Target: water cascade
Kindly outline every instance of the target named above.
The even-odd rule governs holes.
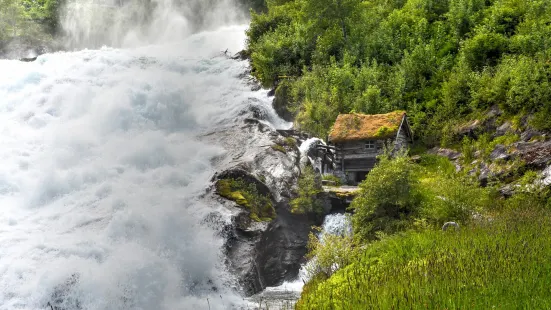
[[[253,103],[271,113],[268,118],[277,121],[264,90],[253,91],[243,78],[248,66],[247,62],[229,59],[219,52],[227,48],[236,51],[244,47],[244,26],[233,26],[196,34],[175,42],[129,49],[104,48],[42,55],[32,64],[0,59],[0,122],[1,126],[0,155],[3,163],[0,167],[0,244],[0,309],[44,309],[49,303],[58,309],[231,309],[244,301],[237,293],[231,276],[226,270],[222,250],[224,240],[202,220],[211,212],[228,213],[225,209],[215,204],[207,205],[201,198],[215,171],[214,160],[224,156],[226,150],[218,145],[200,140],[204,133],[243,122],[242,111]]]

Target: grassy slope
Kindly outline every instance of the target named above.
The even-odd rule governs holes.
[[[497,218],[484,224],[465,227],[458,233],[429,230],[399,234],[369,245],[360,257],[355,258],[355,262],[337,273],[327,281],[310,285],[296,309],[396,309],[400,308],[419,309],[524,309],[549,309],[551,305],[551,263],[551,243],[547,241],[551,230],[551,221],[548,212],[517,211],[504,218]]]

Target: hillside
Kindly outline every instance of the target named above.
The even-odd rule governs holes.
[[[339,113],[379,114],[400,110],[407,111],[417,141],[409,153],[392,158],[384,156],[361,184],[359,195],[351,204],[353,236],[311,237],[309,257],[314,259],[309,271],[310,279],[298,304],[297,309],[384,309],[388,308],[435,309],[491,308],[514,309],[519,307],[548,308],[551,303],[547,281],[540,275],[549,273],[543,258],[550,256],[543,232],[533,227],[546,227],[549,216],[551,145],[549,138],[551,116],[551,4],[547,1],[492,0],[448,1],[422,0],[341,0],[270,0],[265,13],[253,15],[248,35],[248,50],[254,75],[265,86],[275,90],[274,108],[284,117],[295,122],[296,127],[317,137],[327,137]],[[459,223],[460,231],[442,232],[442,225],[450,221]]]
[[[253,16],[248,38],[254,74],[265,86],[277,88],[279,109],[286,108],[296,115],[297,124],[304,130],[324,138],[338,114],[352,111],[371,114],[389,112],[395,110],[407,110],[418,139],[426,145],[451,145],[460,142],[461,137],[455,134],[462,124],[477,117],[496,105],[504,112],[498,122],[510,120],[518,126],[528,126],[544,130],[551,128],[551,123],[547,116],[551,110],[550,65],[551,5],[548,1],[488,0],[459,1],[407,0],[360,0],[326,1],[298,0],[294,1],[274,0],[268,2],[268,13]]]

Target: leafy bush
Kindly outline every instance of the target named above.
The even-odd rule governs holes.
[[[309,213],[323,213],[323,203],[318,195],[323,192],[320,179],[316,175],[314,169],[310,166],[306,166],[303,170],[298,181],[298,196],[291,201],[292,212],[300,214]]]
[[[337,235],[322,233],[320,228],[318,228],[316,233],[309,233],[308,253],[306,257],[309,261],[306,267],[309,278],[315,278],[320,277],[320,273],[323,278],[328,278],[339,269],[349,265],[353,260],[358,251],[354,244],[353,238],[348,235]]]
[[[413,217],[417,214],[419,206],[419,197],[416,191],[417,187],[417,181],[414,177],[413,171],[414,167],[406,156],[400,156],[394,159],[385,157],[381,158],[377,166],[369,173],[364,181],[359,185],[360,191],[357,197],[353,200],[351,207],[355,212],[353,219],[353,226],[355,236],[362,240],[376,240],[378,232],[391,233],[404,229],[408,227]]]
[[[430,222],[439,225],[449,221],[454,221],[463,224],[469,222],[474,214],[482,212],[489,209],[494,201],[491,189],[479,187],[477,182],[459,175],[451,175],[444,178],[435,178],[430,181],[423,182],[420,190],[423,194],[423,204],[419,211],[420,217],[426,219]]]
[[[323,180],[331,181],[334,182],[336,187],[342,186],[342,179],[332,174],[326,174],[324,175],[323,176]]]

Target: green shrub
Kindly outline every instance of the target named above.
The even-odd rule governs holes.
[[[235,202],[239,205],[246,208],[250,211],[250,218],[256,221],[270,221],[274,219],[276,215],[271,198],[260,194],[255,184],[253,183],[248,183],[239,177],[238,179],[222,179],[217,181],[216,186],[216,192],[221,196]]]
[[[463,56],[470,67],[475,70],[480,70],[486,66],[495,66],[498,62],[504,52],[505,53],[508,49],[508,41],[503,35],[490,32],[480,32],[472,38],[464,42],[463,51]]]
[[[339,187],[342,186],[342,179],[332,174],[327,174],[323,175],[323,180],[331,181],[335,183],[335,186]]]
[[[323,213],[323,203],[319,196],[323,191],[321,183],[314,170],[311,166],[306,166],[303,170],[298,181],[298,196],[291,201],[292,212],[297,214],[312,213]]]
[[[495,193],[489,188],[481,188],[476,181],[460,175],[453,174],[446,177],[437,177],[429,181],[422,182],[419,190],[422,194],[423,202],[419,210],[419,216],[438,226],[449,221],[454,221],[463,224],[469,222],[474,214],[483,212],[491,208],[494,203]]]
[[[373,240],[377,238],[377,232],[390,233],[402,230],[408,227],[413,217],[417,214],[419,205],[419,197],[416,191],[417,187],[417,181],[414,177],[413,171],[414,167],[406,156],[400,156],[394,159],[390,159],[386,157],[382,157],[376,167],[369,173],[364,181],[359,185],[360,191],[357,197],[353,200],[351,207],[355,212],[353,219],[353,226],[355,236],[362,240]]]
[[[474,160],[475,146],[473,140],[466,136],[465,136],[462,141],[462,146],[461,150],[462,152],[462,160],[464,164],[469,164]]]
[[[313,233],[310,233],[309,238],[307,259],[309,259],[309,262],[306,266],[309,278],[315,278],[322,274],[324,278],[328,278],[336,271],[349,265],[353,260],[358,251],[354,244],[353,237],[346,235],[342,236],[322,233],[320,228],[316,228],[317,234]]]

